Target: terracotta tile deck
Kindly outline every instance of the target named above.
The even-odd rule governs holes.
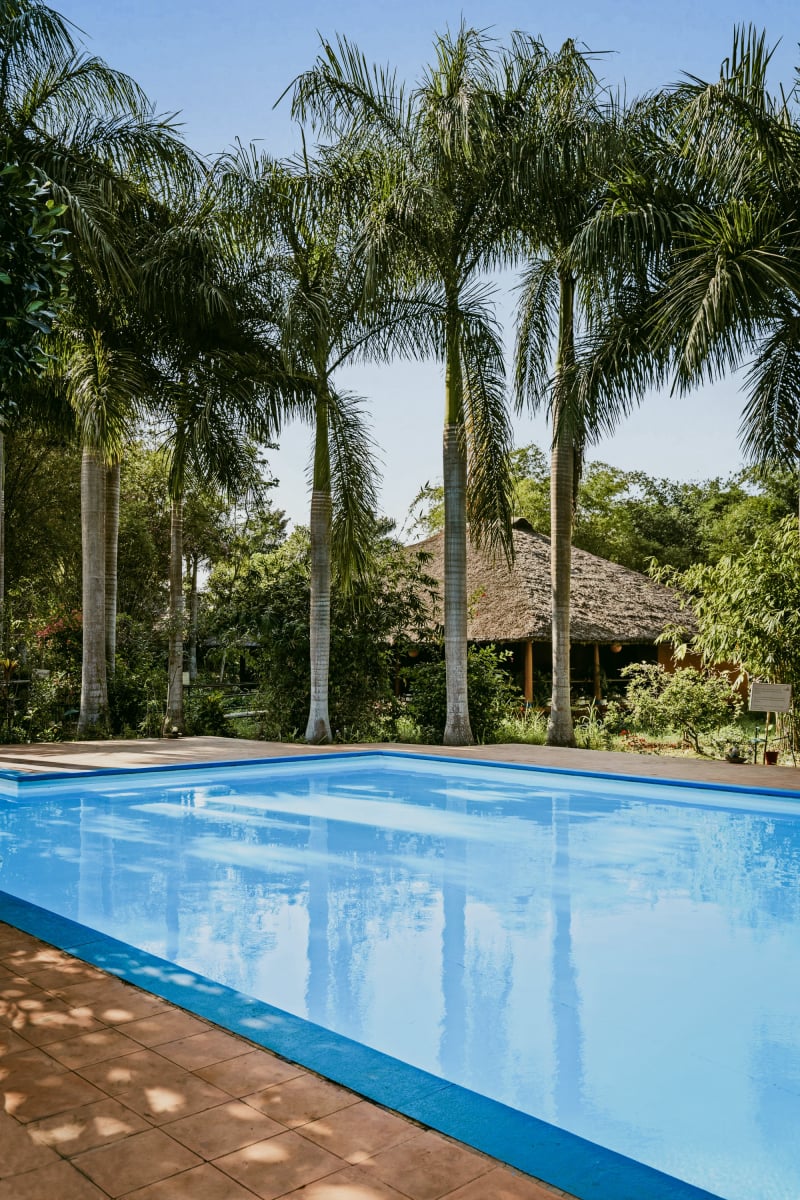
[[[139,989],[115,979],[10,926],[0,922],[0,1200],[256,1200],[551,1200],[568,1195],[393,1113]],[[99,743],[7,748],[0,756],[0,768],[41,771],[314,753],[306,747],[203,738],[175,742]],[[768,768],[535,747],[476,747],[458,753],[466,757],[705,781],[800,789],[800,772],[793,768]]]
[[[83,994],[75,1005],[61,998],[77,975],[97,971],[6,923],[0,925],[0,1200],[255,1200],[299,1199],[320,1200],[552,1200],[565,1194],[393,1113],[128,984],[110,981],[113,999],[93,981],[94,996]]]

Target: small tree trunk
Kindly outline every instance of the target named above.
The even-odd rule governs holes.
[[[443,739],[445,745],[470,745],[473,741],[468,708],[467,585],[467,465],[463,423],[463,389],[456,300],[451,300],[448,313],[446,379],[446,407],[443,440],[444,544],[444,622],[446,685],[446,721]]]
[[[553,438],[551,459],[551,575],[552,617],[552,666],[553,672],[551,708],[547,731],[547,745],[575,746],[575,740],[571,709],[570,614],[571,562],[575,460],[573,433],[562,420],[564,397],[560,389],[563,373],[574,362],[574,336],[573,313],[574,280],[566,273],[562,273],[560,280],[559,346],[556,367],[556,396],[553,413]]]
[[[331,504],[327,398],[323,394],[316,404],[315,445],[310,521],[311,576],[310,581],[310,706],[305,738],[309,743],[318,744],[330,742],[332,737],[329,715],[329,689],[331,574]]]
[[[173,498],[171,505],[169,583],[169,650],[167,708],[162,732],[164,737],[177,736],[184,732],[183,680],[183,635],[184,613],[183,578],[183,498]]]
[[[83,452],[81,472],[82,584],[82,669],[80,711],[77,731],[78,737],[90,737],[106,734],[108,725],[108,706],[106,660],[105,614],[105,494],[106,468],[99,456],[86,447]]]
[[[106,469],[105,559],[105,623],[106,657],[108,676],[113,678],[115,671],[118,576],[117,566],[118,562],[119,511],[120,507],[120,463],[118,462]]]
[[[191,568],[190,613],[190,624],[188,658],[189,683],[195,684],[197,673],[197,657],[199,614],[198,577],[198,569],[199,561],[197,555],[193,555]]]

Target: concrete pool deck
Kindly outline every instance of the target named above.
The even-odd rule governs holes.
[[[0,1113],[0,1200],[96,1200],[105,1196],[133,1200],[277,1200],[527,1200],[548,1200],[569,1195],[375,1104],[155,996],[119,980],[11,926],[0,924],[0,1069],[5,1112]],[[523,746],[488,746],[458,750],[394,746],[325,748],[326,754],[345,749],[387,749],[647,777],[800,790],[798,769]],[[176,741],[80,743],[5,747],[0,754],[0,768],[34,773],[314,754],[319,748],[218,738],[189,738]]]

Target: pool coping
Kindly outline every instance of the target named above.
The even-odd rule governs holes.
[[[393,758],[423,762],[441,762],[459,766],[488,767],[510,770],[614,780],[644,785],[761,795],[800,801],[800,788],[773,788],[753,785],[631,774],[613,771],[608,772],[495,759],[473,759],[428,753],[417,754],[410,751],[368,748],[363,750],[342,750],[335,753],[309,753],[299,757],[295,755],[276,755],[260,757],[213,760],[191,763],[168,763],[151,766],[106,767],[65,771],[40,771],[0,769],[0,778],[28,786],[45,781],[63,781],[104,776],[190,771],[233,767],[270,766],[277,763],[330,762],[342,759],[378,758]]]
[[[456,1084],[296,1016],[27,901],[0,891],[0,918],[78,958],[246,1038],[373,1101],[458,1140],[582,1200],[711,1200],[722,1200],[719,1196]],[[71,772],[0,772],[0,777],[30,784],[50,780],[73,781],[82,778],[286,763],[301,764],[296,757],[280,757],[138,767],[103,768]],[[609,773],[604,778],[800,800],[800,792],[714,783],[656,779]],[[387,757],[465,765],[464,758],[373,749],[342,752],[337,758]],[[483,760],[475,765],[597,778],[599,772]],[[331,761],[331,755],[311,754],[300,761]]]

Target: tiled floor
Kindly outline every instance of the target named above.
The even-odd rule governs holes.
[[[0,1085],[4,1104],[0,1117],[0,1200],[262,1200],[526,1200],[552,1200],[565,1194],[386,1110],[128,984],[122,982],[6,924],[0,923]]]
[[[567,1195],[371,1103],[342,1088],[0,922],[0,1078],[4,1106],[0,1118],[0,1200],[255,1200],[541,1200]],[[97,743],[3,748],[0,767],[36,771],[182,762],[316,752],[312,748],[198,737],[177,742]],[[652,776],[799,789],[798,770],[523,746],[491,747],[446,752],[469,757]]]

